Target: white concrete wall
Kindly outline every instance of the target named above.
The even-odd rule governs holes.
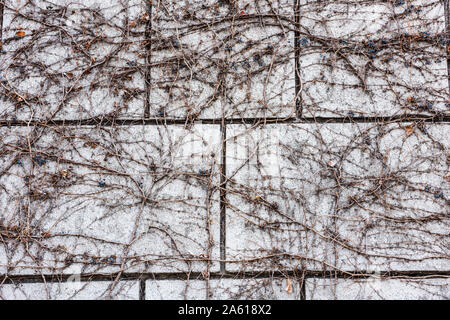
[[[449,158],[450,106],[446,9],[443,1],[334,1],[300,0],[216,1],[134,0],[123,1],[77,0],[4,0],[1,34],[0,74],[0,299],[449,299],[449,203],[450,195]]]

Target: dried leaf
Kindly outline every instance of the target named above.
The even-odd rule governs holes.
[[[144,13],[140,18],[140,20],[145,21],[149,21],[150,19],[150,17],[148,13]]]
[[[288,278],[286,280],[286,289],[285,289],[288,294],[290,294],[294,291],[293,290],[292,280]]]
[[[405,129],[407,136],[408,136],[414,133],[414,129],[412,125],[407,125],[405,128]]]
[[[414,103],[415,102],[415,98],[410,96],[410,97],[407,98],[407,101],[410,103]]]
[[[94,142],[86,142],[85,145],[89,147],[94,149],[97,148],[97,144]]]
[[[26,35],[25,31],[21,30],[17,31],[15,35],[19,37],[24,37]]]
[[[131,21],[129,24],[130,27],[132,28],[136,27],[137,24],[136,21]]]
[[[450,171],[444,178],[447,182],[450,182]]]

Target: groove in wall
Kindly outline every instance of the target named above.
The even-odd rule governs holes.
[[[232,279],[255,279],[299,277],[299,270],[291,271],[275,271],[231,272],[215,272],[210,274],[209,280]],[[192,272],[188,273],[122,273],[120,280],[135,280],[145,284],[145,280],[178,280],[183,281],[197,279],[204,279],[202,273],[198,272]],[[57,283],[69,280],[71,274],[60,275],[50,274],[43,274],[41,275],[16,275],[0,276],[0,283],[8,284],[15,283]],[[377,276],[389,278],[404,279],[421,279],[428,278],[426,279],[450,278],[450,270],[445,271],[380,271]],[[325,279],[329,278],[350,279],[365,279],[373,277],[374,271],[367,272],[361,271],[357,273],[349,271],[306,271],[301,271],[303,279]],[[117,273],[107,275],[103,274],[83,274],[79,277],[81,282],[98,281],[114,281]],[[207,280],[198,280],[202,282]]]
[[[2,48],[3,42],[2,44],[3,38],[3,23],[4,7],[4,3],[2,0],[0,3],[0,52],[4,51],[2,49]]]
[[[149,20],[146,26],[145,35],[146,47],[146,63],[145,76],[145,83],[146,99],[145,104],[144,117],[146,118],[150,116],[150,111],[151,79],[151,49],[152,39],[151,35],[152,31],[152,6],[151,1],[148,1],[146,5],[147,12],[149,15]]]
[[[294,34],[294,39],[295,61],[295,102],[294,100],[296,111],[297,117],[300,118],[302,117],[302,100],[300,92],[301,87],[300,72],[300,46],[299,44],[300,34],[299,30],[300,26],[300,0],[294,0],[294,10],[295,24],[296,26]]]
[[[220,270],[222,274],[226,272],[226,266],[224,260],[226,260],[226,190],[225,192],[226,186],[226,140],[227,136],[226,131],[226,124],[222,118],[221,131],[222,146],[221,151],[221,163],[220,188],[220,260],[221,258],[220,266]]]
[[[145,281],[144,279],[140,279],[139,282],[139,300],[145,300],[146,294],[146,288]]]
[[[450,115],[433,115],[417,114],[415,115],[409,115],[385,117],[343,117],[339,118],[329,117],[304,117],[300,119],[290,118],[286,119],[274,118],[254,118],[216,119],[200,119],[191,122],[194,124],[210,124],[221,125],[222,121],[225,124],[250,124],[254,125],[258,123],[294,124],[323,123],[368,123],[391,122],[407,122],[422,121],[428,123],[450,123]],[[103,126],[107,127],[116,126],[149,125],[186,125],[186,119],[160,119],[156,118],[150,119],[113,119],[105,117],[82,120],[50,120],[46,121],[34,120],[29,121],[19,120],[0,120],[0,127],[41,126]]]
[[[450,1],[448,0],[444,0],[444,11],[445,17],[446,31],[447,57],[447,61],[448,79],[449,93],[450,91],[450,20]]]
[[[3,22],[4,6],[3,2],[4,1],[0,2],[0,40],[4,39],[2,38]],[[1,46],[0,44],[0,48],[1,50]]]
[[[306,280],[305,282],[306,278],[304,277],[302,277],[302,279],[300,283],[300,300],[307,300],[306,297]]]

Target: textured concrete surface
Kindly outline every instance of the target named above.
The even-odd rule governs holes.
[[[223,0],[108,0],[0,0],[3,11],[0,50],[0,299],[450,299],[449,212],[450,190],[449,129],[450,118],[448,10],[441,0],[384,1],[252,0],[235,1]]]
[[[121,281],[118,285],[114,287],[112,282],[105,281],[91,282],[80,282],[68,281],[70,282],[52,283],[46,283],[48,284],[38,283],[7,284],[0,286],[0,299],[13,300],[102,300],[109,299],[126,300],[135,300],[139,299],[139,283],[136,281]]]
[[[294,34],[289,29],[289,24],[294,18],[293,1],[274,1],[271,7],[250,1],[230,4],[213,1],[153,1],[152,24],[157,40],[152,42],[151,76],[152,80],[150,114],[156,116],[164,114],[170,117],[217,118],[224,116],[231,118],[244,117],[260,117],[289,116],[295,112]],[[229,19],[230,13],[245,17],[244,21]],[[260,23],[260,16],[265,16],[270,22],[267,26]],[[281,14],[284,20],[276,20],[272,17],[274,12]],[[182,10],[186,10],[185,15],[181,14]]]
[[[207,281],[195,280],[184,281],[178,280],[147,280],[146,285],[146,300],[153,300],[170,299],[179,300],[200,300],[208,298],[211,299],[236,300],[254,299],[263,300],[299,300],[300,294],[300,290],[298,282],[289,278],[283,279],[264,278],[262,279],[220,279]]]
[[[29,130],[25,128],[2,129],[1,147],[9,150],[8,157],[1,159],[2,175],[0,182],[3,191],[0,196],[0,221],[6,237],[6,257],[2,256],[3,263],[13,268],[12,273],[38,273],[50,270],[54,267],[60,273],[73,264],[81,264],[83,273],[124,270],[169,271],[190,270],[193,264],[202,270],[206,264],[201,262],[203,255],[217,258],[218,236],[219,231],[218,196],[211,184],[217,184],[217,160],[215,155],[219,155],[219,131],[217,126],[203,125],[186,130],[181,126],[162,127],[154,126],[134,126],[103,130],[92,127],[45,130]],[[31,140],[36,151],[26,155],[20,153],[20,144]],[[169,253],[173,257],[160,261],[159,257]],[[21,241],[11,241],[21,233],[24,237]],[[202,169],[209,173],[199,174]]]
[[[143,116],[144,94],[144,49],[141,44],[144,39],[143,26],[138,26],[132,30],[124,23],[126,18],[133,21],[145,13],[145,6],[142,1],[128,1],[129,6],[124,7],[121,1],[97,1],[93,0],[73,1],[19,1],[7,0],[5,3],[2,36],[4,54],[0,55],[0,65],[5,81],[2,86],[3,101],[0,117],[4,119],[85,119],[100,116],[113,116],[119,118],[139,118]],[[98,18],[88,8],[94,8],[104,23],[99,23]],[[23,31],[26,36],[16,37],[17,30]],[[45,19],[46,24],[39,23],[40,19]],[[20,55],[16,54],[17,50],[21,51]]]
[[[303,88],[301,105],[305,116],[389,116],[420,112],[429,113],[448,112],[446,105],[449,96],[446,51],[444,8],[443,1],[434,0],[430,1],[405,1],[400,5],[395,5],[395,1],[377,2],[367,2],[351,1],[347,3],[315,1],[303,1],[300,10],[301,35],[299,59]]]
[[[293,125],[268,125],[264,128],[249,130],[250,126],[230,125],[227,129],[227,175],[229,179],[227,200],[227,253],[237,264],[230,264],[233,269],[295,267],[309,267],[314,269],[363,270],[387,268],[391,270],[447,270],[450,265],[445,253],[448,242],[445,236],[448,224],[446,217],[449,185],[445,178],[448,171],[446,156],[450,141],[446,137],[449,129],[448,125],[426,125],[426,133],[417,130],[414,134],[407,134],[408,124],[392,124],[384,126],[376,124],[324,124],[320,126],[305,124]],[[434,196],[436,192],[445,194],[442,198]],[[431,215],[437,219],[426,220]]]
[[[396,279],[384,280],[374,276],[366,280],[347,280],[339,279],[335,280],[325,279],[306,280],[306,299],[323,300],[424,300],[434,299],[438,300],[448,300],[450,291],[449,287],[450,283],[450,279],[421,279],[417,280],[407,279]]]

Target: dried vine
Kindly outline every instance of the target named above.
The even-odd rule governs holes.
[[[147,279],[151,297],[167,294],[164,284],[173,281],[173,294],[187,298],[337,298],[347,294],[354,298],[390,297],[385,283],[421,290],[419,297],[448,299],[450,163],[449,146],[449,65],[448,1],[264,0],[207,0],[203,1],[139,0],[96,1],[92,0],[1,0],[3,10],[0,53],[0,298],[32,295],[20,282],[28,277],[45,286],[48,298],[57,295],[50,282],[67,282],[69,275],[80,274],[86,287],[96,282],[88,277],[106,277],[111,281],[93,296],[125,299],[135,279]],[[64,298],[79,296],[83,286]],[[160,274],[174,279],[158,282]]]

